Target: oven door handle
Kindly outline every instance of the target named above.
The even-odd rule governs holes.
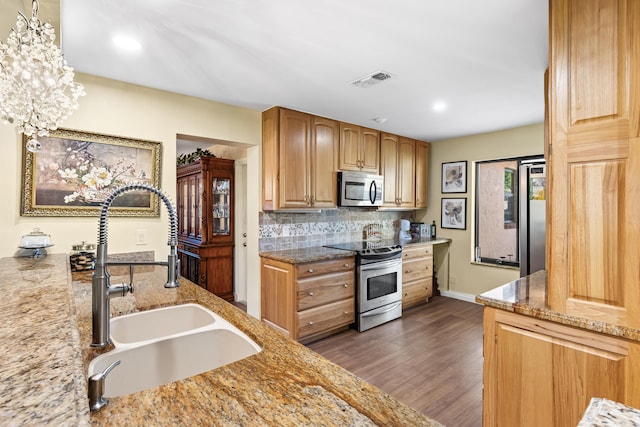
[[[371,264],[365,265],[361,265],[360,268],[361,271],[369,271],[384,270],[396,267],[401,266],[402,262],[401,260],[392,260],[388,261],[382,261],[378,263]]]
[[[361,317],[365,318],[366,317],[371,317],[386,313],[395,309],[403,302],[399,301],[382,311],[374,310],[372,310],[376,312],[374,313],[370,313],[372,312],[361,314]]]

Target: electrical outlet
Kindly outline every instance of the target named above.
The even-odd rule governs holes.
[[[136,232],[136,245],[145,245],[147,244],[146,239],[146,230],[144,229],[137,229]]]
[[[450,276],[449,280],[449,284],[452,285],[456,285],[457,281],[457,278],[454,276]]]

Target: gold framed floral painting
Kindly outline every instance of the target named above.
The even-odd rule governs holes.
[[[110,193],[120,186],[131,183],[145,183],[160,188],[161,143],[65,129],[58,129],[46,137],[38,138],[42,145],[42,150],[36,153],[32,153],[23,148],[23,178],[21,216],[98,216],[103,203]],[[127,192],[114,199],[109,209],[109,216],[127,216],[134,217],[159,216],[159,200],[157,196],[143,190]]]

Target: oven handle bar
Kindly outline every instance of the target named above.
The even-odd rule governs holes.
[[[384,261],[376,263],[361,265],[360,268],[361,271],[371,271],[387,269],[391,267],[394,267],[402,264],[402,260],[391,260],[387,261]]]
[[[368,312],[368,313],[361,314],[361,317],[365,318],[366,317],[371,317],[386,313],[395,309],[403,302],[399,301],[384,310],[381,311],[375,310],[375,313]]]

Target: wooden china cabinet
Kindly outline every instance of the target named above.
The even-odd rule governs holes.
[[[181,275],[202,287],[228,301],[233,301],[233,222],[234,160],[223,159],[212,157],[201,157],[198,161],[177,167],[178,253],[181,264]]]

